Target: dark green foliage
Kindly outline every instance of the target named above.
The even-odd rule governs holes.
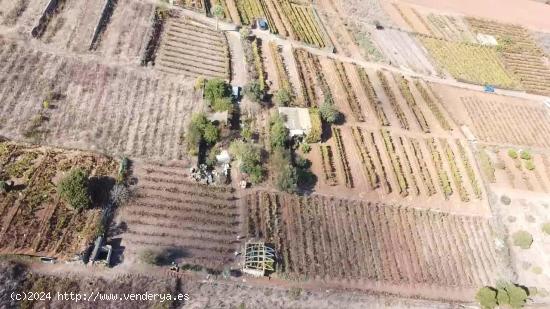
[[[250,180],[253,184],[257,184],[263,181],[265,172],[262,166],[261,156],[261,152],[260,148],[256,145],[251,143],[247,143],[242,141],[234,141],[230,146],[230,151],[237,159],[240,163],[239,167],[241,172],[250,175]]]
[[[282,118],[279,114],[273,114],[273,115],[270,121],[270,144],[272,148],[284,147],[286,143],[288,137],[289,131],[285,126],[284,122]]]
[[[292,164],[291,159],[291,155],[289,150],[281,147],[276,147],[278,148],[274,148],[271,159],[272,169],[275,174],[275,185],[277,188],[279,190],[287,192],[292,193],[296,191],[298,186],[298,176],[296,168]]]
[[[492,309],[496,307],[497,305],[497,299],[496,301],[497,292],[492,288],[487,286],[482,288],[478,291],[476,295],[476,299],[479,303],[483,309]]]
[[[224,80],[216,78],[218,79],[213,79],[206,81],[205,85],[204,96],[209,104],[212,104],[216,101],[214,100],[230,96],[230,91],[229,86]]]
[[[90,197],[88,191],[88,173],[82,169],[78,168],[70,171],[69,175],[62,179],[58,185],[58,193],[62,199],[66,201],[72,208],[77,209],[84,209],[88,208],[91,204]]]
[[[244,93],[251,101],[259,103],[263,99],[264,93],[261,88],[260,82],[257,80],[253,80],[247,84],[244,88]]]
[[[212,109],[217,112],[227,111],[232,112],[233,108],[233,103],[230,97],[225,97],[223,98],[219,98],[215,99],[211,106]]]
[[[196,155],[198,152],[198,147],[202,140],[209,144],[214,144],[218,141],[219,137],[219,129],[213,124],[209,121],[203,113],[198,113],[193,115],[190,123],[186,133],[186,138],[187,148],[188,152],[192,155]]]
[[[332,103],[328,102],[325,102],[320,106],[319,111],[320,113],[322,118],[328,123],[335,123],[339,121],[341,117],[341,115],[337,108]]]
[[[292,98],[291,94],[287,89],[283,88],[281,89],[279,89],[275,94],[274,99],[275,103],[279,106],[288,106],[292,100]]]
[[[524,306],[528,296],[528,291],[518,285],[508,282],[502,282],[497,284],[496,288],[485,286],[478,291],[476,295],[476,299],[480,304],[483,309],[492,309],[498,306],[504,308],[510,307],[516,309],[522,308]]]

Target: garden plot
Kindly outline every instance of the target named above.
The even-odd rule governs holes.
[[[470,82],[483,85],[488,84],[506,88],[516,88],[520,85],[515,76],[509,73],[506,69],[496,49],[491,47],[459,42],[453,42],[430,37],[419,37],[422,42],[439,64],[443,68],[459,81]]]
[[[498,51],[505,66],[509,71],[513,73],[527,91],[544,95],[550,95],[550,66],[543,50],[539,47],[529,31],[521,26],[501,23],[479,19],[471,18],[466,19],[474,32],[496,36],[498,44]]]
[[[537,40],[538,44],[544,51],[547,57],[550,57],[550,33],[542,32],[535,32],[533,34]]]
[[[332,138],[313,151],[308,157],[313,162],[312,171],[318,175],[319,181],[316,187],[317,192],[342,197],[353,195],[362,200],[379,201],[390,203],[399,203],[421,208],[438,209],[457,214],[474,214],[485,215],[489,212],[482,183],[482,179],[469,146],[465,141],[457,138],[439,138],[414,134],[405,134],[385,129],[367,129],[356,126],[333,128]]]
[[[386,56],[391,65],[407,70],[428,75],[437,75],[437,70],[433,65],[425,49],[418,43],[414,37],[407,33],[402,31],[391,29],[385,29],[382,31],[372,31],[372,37],[376,45],[382,54]]]
[[[124,222],[127,227],[126,231],[121,235],[123,244],[126,248],[128,256],[131,262],[143,249],[166,249],[176,251],[186,264],[196,265],[221,270],[234,259],[234,253],[239,247],[237,236],[239,229],[239,210],[232,192],[233,188],[225,187],[205,186],[192,181],[186,173],[191,165],[190,162],[177,161],[167,164],[151,164],[139,162],[135,163],[133,176],[137,178],[138,184],[135,193],[135,198],[121,210],[120,217],[114,220]]]
[[[338,13],[343,17],[352,20],[364,23],[371,24],[376,20],[385,25],[393,25],[393,23],[383,8],[381,1],[377,0],[330,0],[334,3]]]
[[[423,210],[318,196],[302,197],[260,191],[245,197],[248,213],[247,225],[248,236],[272,243],[280,257],[276,267],[276,275],[311,281],[322,280],[329,283],[349,284],[359,288],[369,282],[368,286],[382,291],[385,284],[393,284],[402,287],[413,286],[420,295],[424,289],[443,287],[446,292],[456,289],[474,289],[497,280],[502,266],[492,235],[491,228],[485,218],[456,216]]]
[[[206,9],[205,0],[178,0],[174,1],[174,4],[182,7],[188,9],[194,10],[202,13],[206,12]]]
[[[154,5],[151,1],[139,0],[118,0],[109,22],[101,36],[95,49],[96,53],[109,59],[130,62],[134,64],[141,63],[149,38],[153,33],[151,29],[153,26],[155,10]]]
[[[89,172],[92,177],[90,183],[114,184],[117,167],[116,161],[104,156],[93,153],[34,146],[6,141],[0,141],[0,180],[5,181],[9,180],[14,181],[14,188],[9,190],[7,194],[0,195],[0,252],[4,254],[25,254],[55,257],[67,259],[83,252],[101,231],[101,208],[104,202],[98,195],[92,201],[94,206],[87,210],[76,211],[58,196],[56,187],[59,180],[73,168],[81,168]]]
[[[223,32],[217,31],[206,25],[187,18],[168,18],[165,27],[157,54],[155,57],[155,68],[160,71],[172,74],[184,75],[193,78],[201,76],[207,78],[220,78],[230,80],[230,64],[229,49],[226,36]]]
[[[174,159],[183,157],[183,151],[180,142],[186,120],[198,105],[194,103],[201,99],[194,94],[192,82],[187,83],[165,77],[161,80],[153,73],[107,66],[93,62],[86,62],[73,58],[59,56],[30,49],[9,41],[2,40],[0,59],[2,75],[0,79],[0,99],[4,102],[0,115],[0,134],[15,139],[22,139],[84,149],[100,150],[108,154],[155,158]]]
[[[530,100],[487,94],[434,84],[433,88],[440,97],[447,98],[442,102],[458,124],[468,126],[477,139],[485,143],[496,144],[526,146],[538,148],[550,148],[550,116],[547,109],[542,102],[528,101]]]

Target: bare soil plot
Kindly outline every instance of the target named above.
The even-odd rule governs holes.
[[[96,51],[99,54],[114,60],[131,62],[136,64],[141,62],[148,41],[153,33],[152,29],[153,25],[155,11],[153,2],[142,0],[118,0],[109,22],[101,36],[98,40]]]
[[[1,61],[0,96],[2,101],[0,134],[15,139],[23,139],[75,148],[98,150],[111,154],[155,158],[175,159],[183,157],[183,151],[180,142],[186,120],[197,107],[199,98],[193,93],[192,82],[184,82],[166,77],[160,78],[155,74],[138,69],[124,69],[69,57],[63,57],[30,49],[9,41],[3,40],[0,56]]]
[[[442,101],[448,111],[459,125],[466,125],[480,141],[493,144],[520,145],[543,148],[550,148],[550,115],[542,102],[536,102],[523,99],[487,94],[434,84],[433,88],[440,97],[446,99]]]
[[[543,49],[546,54],[547,57],[550,57],[550,31],[548,32],[534,32],[533,34],[535,38],[536,38],[539,45]]]
[[[360,22],[371,24],[377,21],[385,25],[392,25],[392,22],[389,16],[383,8],[382,1],[376,0],[330,0],[336,8],[339,14],[344,17]]]
[[[186,263],[199,265],[223,271],[223,266],[232,263],[234,256],[233,252],[239,249],[239,242],[237,236],[239,229],[239,212],[232,188],[205,186],[191,181],[186,173],[191,162],[176,162],[164,164],[135,163],[133,176],[137,178],[137,187],[134,194],[134,199],[123,208],[117,221],[124,222],[127,227],[126,233],[122,234],[123,244],[126,248],[125,256],[133,261],[143,248],[165,248],[179,251],[178,257]]]
[[[105,202],[105,192],[98,190],[91,209],[79,211],[73,209],[58,196],[56,187],[59,180],[72,168],[79,167],[88,171],[92,177],[90,181],[92,190],[114,184],[117,166],[116,161],[104,156],[92,153],[34,146],[6,141],[0,141],[0,179],[14,181],[15,189],[11,189],[8,193],[0,196],[0,252],[7,254],[25,254],[58,257],[64,259],[72,258],[76,254],[81,254],[95,238],[100,230],[101,208]]]
[[[404,287],[412,285],[418,288],[417,293],[421,294],[423,289],[445,287],[448,291],[478,287],[496,281],[501,264],[491,234],[491,228],[486,219],[451,215],[422,210],[317,196],[306,198],[260,191],[246,197],[248,212],[247,224],[249,237],[259,238],[274,245],[280,257],[277,269],[277,275],[305,279],[310,281],[323,280],[330,282],[352,282],[358,288],[369,282],[379,282],[378,288],[383,290],[384,284],[394,284]]]
[[[390,64],[405,70],[416,72],[428,75],[436,75],[438,72],[432,63],[427,52],[423,46],[417,42],[416,38],[408,33],[399,30],[391,29],[385,29],[381,31],[373,31],[372,36],[375,43],[378,48],[388,59]]]
[[[550,223],[548,195],[519,192],[503,188],[495,190],[498,200],[495,207],[508,234],[507,244],[510,249],[513,269],[518,273],[518,282],[523,282],[533,293],[534,300],[538,302],[546,302],[549,300],[550,272],[550,234],[543,232],[543,225]],[[532,235],[533,241],[527,250],[520,247],[515,245],[514,246],[513,235],[520,231],[524,231]],[[504,195],[512,201],[508,204],[504,204],[501,199]]]
[[[194,78],[200,76],[207,78],[220,78],[229,80],[231,76],[230,71],[230,62],[229,49],[226,36],[223,32],[214,30],[211,27],[188,18],[182,18],[170,17],[166,22],[159,49],[155,58],[155,68],[162,72],[183,75]]]

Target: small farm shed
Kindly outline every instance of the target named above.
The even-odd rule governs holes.
[[[284,107],[279,107],[278,110],[279,113],[283,118],[285,122],[285,127],[289,128],[289,133],[290,137],[299,136],[304,136],[308,135],[312,127],[311,122],[310,114],[308,108]]]

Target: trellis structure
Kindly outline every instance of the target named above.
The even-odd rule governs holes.
[[[257,277],[264,276],[266,271],[274,271],[275,255],[275,250],[265,245],[264,242],[247,242],[245,246],[244,263],[243,272]]]

